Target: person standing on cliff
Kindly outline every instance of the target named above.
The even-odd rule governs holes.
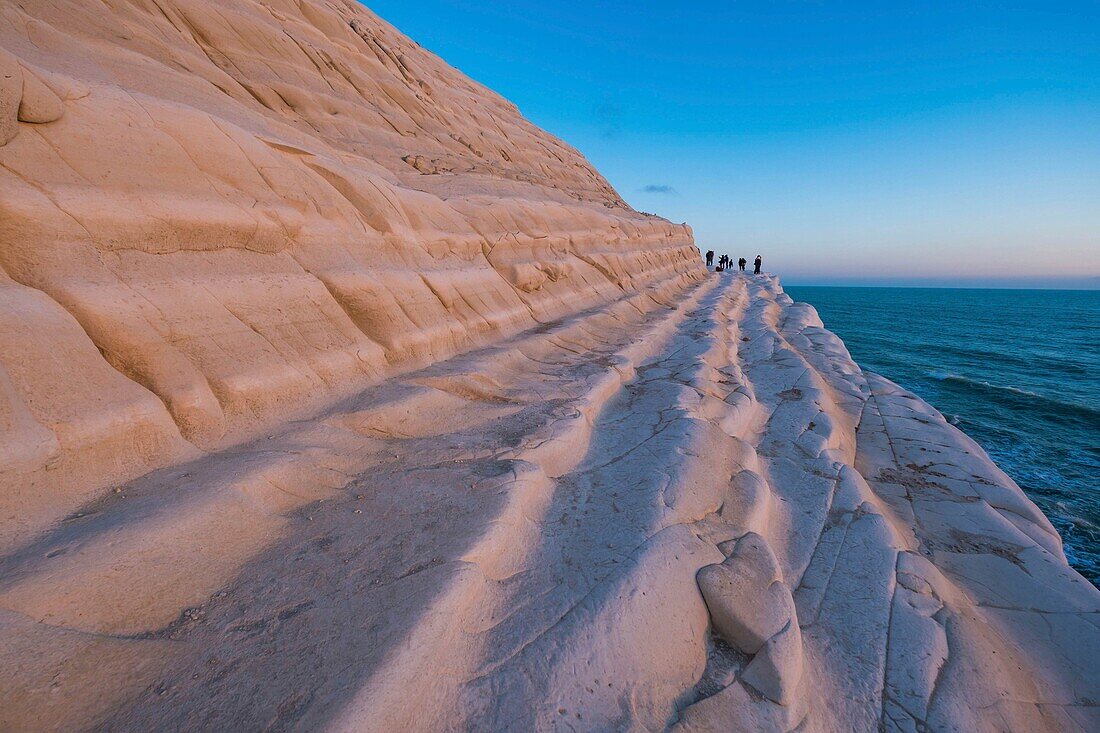
[[[754,264],[754,274],[760,274],[761,270],[762,260],[761,255],[758,254],[755,259]]]
[[[709,269],[713,264],[714,256],[714,250],[710,250],[706,252],[706,265]]]
[[[745,271],[746,267],[747,261],[744,257],[740,257],[738,261],[739,271]]]

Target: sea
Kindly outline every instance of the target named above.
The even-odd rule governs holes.
[[[816,307],[826,327],[842,338],[857,364],[887,377],[935,406],[948,420],[979,443],[995,461],[1047,515],[1062,536],[1069,564],[1100,588],[1100,291],[787,286],[783,289],[793,298]]]

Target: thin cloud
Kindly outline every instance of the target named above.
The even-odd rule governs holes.
[[[642,191],[646,193],[670,195],[674,195],[677,193],[676,189],[669,185],[661,184],[650,184],[643,187]]]

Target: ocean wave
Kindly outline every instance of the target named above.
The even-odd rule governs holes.
[[[1074,362],[1065,351],[1057,351],[1037,350],[1033,353],[1021,356],[1018,351],[1012,353],[998,348],[995,344],[985,343],[980,347],[970,343],[958,345],[942,342],[932,342],[922,341],[910,344],[909,348],[929,352],[937,350],[955,355],[966,361],[987,364],[993,362],[1006,365],[1011,365],[1027,369],[1034,368],[1035,358],[1043,358],[1049,370],[1071,374],[1088,374],[1089,370],[1086,366]],[[1010,348],[1009,344],[1004,344],[1005,348]]]
[[[957,382],[972,385],[976,385],[991,389],[1003,390],[1017,394],[1029,396],[1042,399],[1049,399],[1042,395],[1034,392],[1010,386],[996,385],[983,380],[979,380],[950,372],[932,371],[925,374],[939,381]]]
[[[1028,390],[1011,386],[994,384],[987,381],[968,377],[950,372],[936,371],[929,371],[926,376],[938,381],[959,384],[968,387],[1000,394],[1009,394],[1036,402],[1044,403],[1048,408],[1062,410],[1086,417],[1100,418],[1100,409],[1081,403],[1059,400]]]

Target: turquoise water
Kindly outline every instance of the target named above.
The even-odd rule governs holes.
[[[1048,516],[1062,536],[1070,563],[1094,584],[1100,585],[1100,291],[1002,290],[785,286],[790,297],[815,305],[826,327],[843,339],[856,362],[895,381],[935,406],[945,417],[978,442]]]

